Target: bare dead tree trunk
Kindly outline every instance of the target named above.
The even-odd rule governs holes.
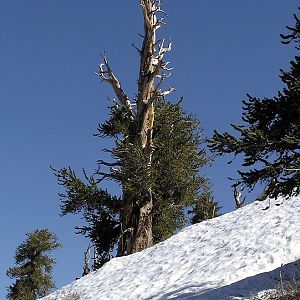
[[[239,188],[240,183],[239,182],[237,183],[232,186],[233,188],[233,194],[235,202],[235,208],[238,209],[242,207],[243,206],[246,199],[246,197],[245,196],[243,200],[241,200],[241,198],[243,190],[243,188]]]
[[[84,250],[84,265],[83,272],[82,276],[84,276],[90,273],[91,269],[90,271],[90,244],[85,252]]]
[[[136,119],[137,128],[136,133],[128,142],[135,144],[140,146],[147,157],[149,169],[149,177],[154,148],[153,145],[153,126],[155,118],[155,112],[154,101],[157,97],[161,97],[170,93],[175,89],[171,88],[162,92],[161,85],[165,78],[169,77],[172,68],[168,68],[168,63],[163,60],[164,54],[170,51],[172,46],[171,42],[165,47],[164,39],[157,41],[156,36],[156,32],[164,23],[163,19],[158,16],[166,14],[161,9],[160,0],[140,0],[140,4],[144,18],[144,31],[142,48],[140,49],[133,45],[138,51],[140,55],[140,66],[137,90],[136,108],[136,112],[133,112],[130,100],[122,89],[120,82],[111,69],[106,56],[103,56],[103,62],[99,66],[99,70],[97,75],[101,77],[103,81],[110,83],[121,105],[126,106],[132,113],[132,117]],[[136,252],[144,249],[152,245],[152,225],[153,203],[153,193],[150,187],[146,187],[141,196],[142,200],[137,204],[132,206],[123,214],[121,222],[122,226],[118,246],[118,255],[120,256]],[[110,173],[110,178],[114,175]]]

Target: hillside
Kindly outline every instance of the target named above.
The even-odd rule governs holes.
[[[217,218],[188,227],[169,239],[139,253],[124,257],[114,258],[101,269],[82,278],[43,298],[43,300],[63,299],[62,295],[71,291],[80,293],[82,300],[127,299],[188,299],[199,300],[248,299],[251,294],[274,287],[278,279],[280,271],[285,275],[294,276],[294,272],[300,271],[300,265],[297,266],[297,261],[300,257],[300,197],[293,197],[288,200],[284,200],[281,205],[275,206],[283,200],[272,200],[270,209],[264,210],[267,202],[255,202],[240,209]]]

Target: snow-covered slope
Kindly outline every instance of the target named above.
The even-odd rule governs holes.
[[[272,199],[270,209],[264,210],[267,202],[255,202],[240,209],[217,218],[188,227],[169,239],[139,253],[123,257],[113,259],[99,270],[84,277],[57,291],[53,294],[43,298],[43,300],[64,299],[60,297],[70,291],[78,292],[82,300],[129,299],[135,300],[148,299],[197,299],[201,300],[248,299],[252,293],[271,288],[275,285],[280,273],[289,274],[300,271],[297,261],[300,257],[300,197],[294,197],[284,201],[279,207],[275,205],[276,201]]]

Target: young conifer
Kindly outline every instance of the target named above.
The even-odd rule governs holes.
[[[41,229],[26,234],[27,237],[25,241],[17,248],[15,256],[16,267],[10,268],[8,269],[7,274],[10,278],[16,278],[16,282],[8,288],[8,292],[7,299],[16,300],[34,300],[47,295],[51,289],[55,287],[54,282],[51,275],[55,261],[54,259],[49,257],[48,253],[62,246],[57,241],[56,236],[47,229]]]

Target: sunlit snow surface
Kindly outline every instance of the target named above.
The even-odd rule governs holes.
[[[45,300],[63,299],[62,295],[69,291],[80,293],[82,300],[129,299],[197,299],[202,300],[247,299],[253,294],[275,286],[281,272],[285,276],[295,276],[296,272],[300,272],[300,265],[297,261],[300,257],[300,197],[293,197],[276,206],[282,200],[272,200],[270,209],[264,210],[268,202],[255,202],[240,209],[217,218],[188,227],[169,239],[139,253],[119,258],[114,258],[99,270],[84,277],[43,298]]]

